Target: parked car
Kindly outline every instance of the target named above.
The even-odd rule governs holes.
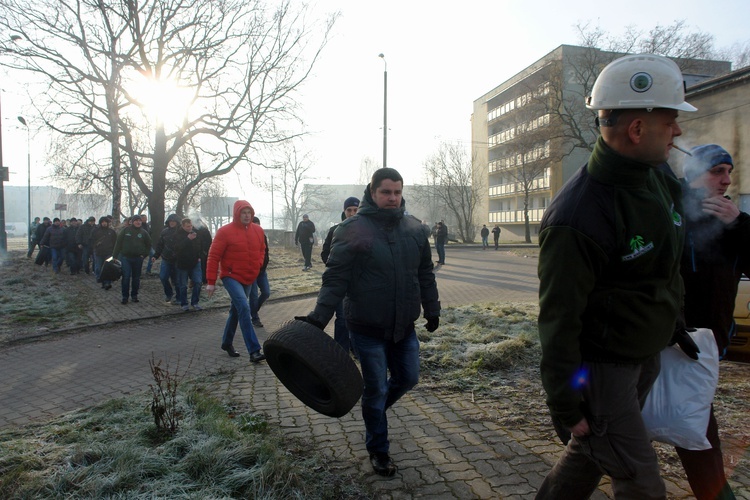
[[[24,236],[25,235],[25,231],[21,231],[17,230],[17,226],[14,224],[5,224],[5,229],[7,237],[11,238]]]
[[[730,340],[730,344],[727,350],[726,358],[731,360],[738,361],[750,362],[750,279],[743,275],[739,285],[735,303],[734,317],[737,328],[737,332]]]

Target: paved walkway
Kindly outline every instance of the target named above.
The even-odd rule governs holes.
[[[492,407],[503,402],[473,400],[469,394],[436,394],[417,388],[405,396],[389,413],[391,451],[400,472],[390,480],[372,474],[364,445],[364,429],[358,404],[347,416],[336,419],[317,414],[295,399],[276,379],[266,364],[252,365],[244,352],[241,358],[230,358],[218,348],[227,311],[208,310],[198,313],[148,319],[122,325],[93,328],[78,333],[50,336],[42,341],[0,349],[0,429],[54,416],[121,395],[144,392],[151,381],[148,363],[152,356],[185,366],[192,360],[191,371],[194,375],[223,372],[230,374],[216,387],[247,403],[256,411],[263,412],[287,434],[310,439],[340,470],[362,474],[374,485],[381,498],[532,498],[562,448],[548,435],[541,436],[500,427]],[[508,255],[502,252],[448,248],[447,264],[437,271],[441,301],[446,306],[485,301],[518,301],[537,300],[536,259]],[[314,305],[314,297],[266,304],[261,315],[267,328],[257,330],[261,342],[280,324],[295,315],[308,313]],[[740,498],[750,499],[747,476],[731,478]],[[668,484],[670,498],[690,498],[686,483]],[[593,498],[609,498],[610,489],[605,482]]]

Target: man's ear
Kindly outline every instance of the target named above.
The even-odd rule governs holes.
[[[632,143],[637,145],[641,142],[645,129],[644,130],[645,123],[642,118],[637,117],[632,119],[632,120],[628,125],[628,135]]]

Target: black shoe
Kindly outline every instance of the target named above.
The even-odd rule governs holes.
[[[263,328],[264,326],[262,322],[258,319],[253,319],[252,322],[253,326],[260,328]]]
[[[125,305],[128,303],[128,299],[127,298],[123,298],[121,302],[124,306]]]
[[[131,301],[135,303],[138,303],[139,301],[138,297],[132,297]]]
[[[239,357],[240,355],[233,347],[232,345],[223,345],[222,344],[221,349],[226,351],[230,357]]]
[[[250,361],[254,363],[257,363],[266,359],[265,355],[259,350],[250,354]]]
[[[393,476],[396,472],[397,468],[388,454],[377,452],[370,454],[370,462],[375,472],[379,475],[387,477]]]
[[[110,290],[112,287],[112,285],[110,284],[108,284],[104,286],[105,291],[106,290]]]

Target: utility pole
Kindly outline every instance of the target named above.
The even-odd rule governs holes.
[[[384,63],[384,99],[383,122],[383,165],[384,169],[387,165],[387,63],[385,57],[382,52],[378,57],[382,58]]]

